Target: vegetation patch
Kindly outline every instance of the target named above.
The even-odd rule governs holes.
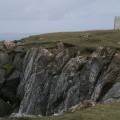
[[[120,103],[112,103],[110,104],[99,104],[94,107],[88,108],[84,110],[73,112],[75,113],[67,113],[63,115],[57,116],[44,117],[28,118],[20,118],[20,120],[119,120],[120,118]],[[14,119],[16,118],[13,119],[15,120],[19,120],[19,118]]]

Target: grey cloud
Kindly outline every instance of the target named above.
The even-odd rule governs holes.
[[[62,19],[63,16],[70,13],[71,12],[80,7],[80,9],[83,5],[88,4],[85,2],[89,1],[90,2],[94,0],[91,0],[59,0],[43,0],[19,0],[3,0],[5,1],[0,1],[0,13],[1,17],[0,19],[9,19],[18,20],[16,19],[26,20],[31,19],[31,20],[35,19],[50,20],[57,20]]]
[[[120,0],[0,0],[0,32],[41,32],[39,33],[44,32],[65,31],[75,31],[79,30],[96,29],[100,29],[113,28],[113,24],[114,16],[119,15],[120,15],[120,11],[119,7],[120,3]]]

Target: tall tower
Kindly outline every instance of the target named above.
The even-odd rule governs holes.
[[[115,16],[114,25],[114,29],[116,30],[120,30],[120,16]]]

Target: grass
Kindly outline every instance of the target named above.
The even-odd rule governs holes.
[[[22,118],[19,120],[120,120],[120,103],[114,103],[110,104],[99,104],[94,107],[89,108],[81,111],[79,111],[72,113],[67,113],[63,115],[59,116],[43,117],[39,118],[41,117],[31,118]],[[16,120],[15,118],[14,120]]]
[[[118,48],[120,48],[120,31],[118,30],[97,30],[99,31],[94,31],[78,32],[69,32],[53,33],[45,34],[33,36],[31,36],[27,38],[22,39],[22,41],[26,44],[35,43],[33,44],[38,43],[55,42],[60,40],[61,41],[72,44],[78,47],[83,48],[96,48],[100,46],[108,46]]]
[[[112,103],[114,104],[99,105],[96,106],[91,108],[85,109],[87,110],[80,111],[73,113],[69,114],[71,113],[62,116],[56,117],[48,117],[47,119],[47,117],[40,120],[119,120],[120,118],[120,103]]]

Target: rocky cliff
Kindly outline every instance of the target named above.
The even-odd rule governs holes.
[[[51,115],[55,113],[62,113],[69,110],[73,106],[81,102],[82,101],[89,100],[100,103],[104,102],[115,101],[120,99],[120,51],[113,48],[105,47],[100,47],[93,51],[91,51],[86,55],[82,55],[81,51],[82,50],[74,46],[63,43],[59,41],[59,42],[54,43],[56,47],[51,49],[47,49],[41,45],[33,46],[28,48],[28,47],[20,45],[16,46],[10,51],[7,49],[10,48],[6,46],[0,50],[0,116],[6,116],[15,113],[15,115],[20,115],[24,114],[29,115]]]

